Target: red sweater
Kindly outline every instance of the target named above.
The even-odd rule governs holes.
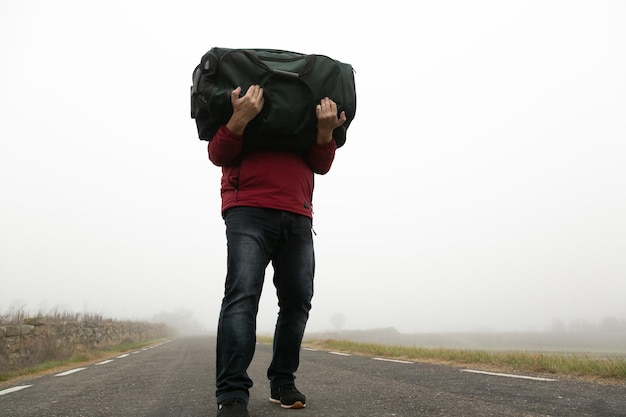
[[[243,136],[234,134],[223,125],[208,145],[208,157],[216,165],[222,167],[221,193],[222,201],[222,212],[232,207],[243,206],[269,208],[293,212],[312,218],[313,212],[312,204],[314,183],[314,173],[323,175],[330,170],[336,150],[336,143],[333,139],[329,144],[323,145],[313,144],[308,154],[283,151],[243,150]]]

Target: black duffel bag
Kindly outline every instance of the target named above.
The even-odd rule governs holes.
[[[265,149],[302,151],[308,149],[315,140],[317,120],[314,107],[325,97],[331,98],[338,105],[338,114],[345,110],[347,120],[343,125],[334,130],[333,135],[339,148],[346,142],[346,132],[356,113],[356,93],[353,67],[326,56],[270,49],[235,49],[214,47],[204,54],[193,73],[193,84],[191,88],[191,116],[196,122],[199,139],[210,141],[221,125],[225,124],[232,114],[231,92],[240,85],[243,95],[251,85],[260,85],[264,90],[264,106],[260,114],[248,124],[244,133],[244,146]]]

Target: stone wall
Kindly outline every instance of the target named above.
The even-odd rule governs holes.
[[[153,340],[169,336],[169,330],[165,325],[149,323],[117,322],[94,322],[84,321],[49,324],[35,319],[25,320],[26,324],[0,326],[0,372],[11,371],[39,364],[49,360],[62,360],[93,349],[104,349],[124,343],[129,343]]]

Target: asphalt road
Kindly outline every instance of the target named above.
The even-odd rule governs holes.
[[[396,362],[361,356],[349,356],[321,351],[303,350],[296,384],[307,396],[307,409],[286,410],[268,401],[269,389],[264,373],[271,357],[271,345],[259,344],[249,372],[254,381],[249,408],[252,417],[322,417],[327,416],[394,417],[444,416],[448,417],[525,416],[609,417],[626,416],[626,384],[612,385],[570,380],[530,379],[480,373],[448,366],[408,362]],[[208,337],[178,339],[102,362],[0,386],[0,417],[87,417],[106,416],[125,417],[214,416],[216,412],[214,396],[214,361],[215,339]]]

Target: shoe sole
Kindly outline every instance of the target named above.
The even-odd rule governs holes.
[[[287,409],[299,409],[306,408],[306,404],[302,403],[301,401],[297,401],[294,403],[290,405],[284,404],[282,404],[280,400],[269,397],[269,401],[273,403],[280,404],[282,408]]]

